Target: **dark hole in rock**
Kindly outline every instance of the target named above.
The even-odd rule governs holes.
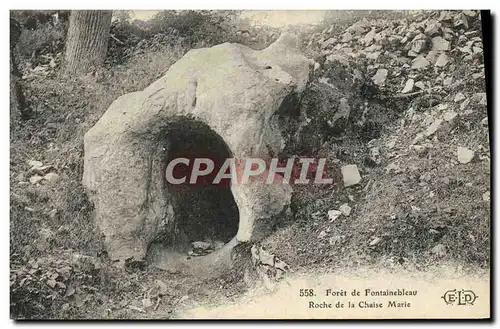
[[[215,176],[226,159],[231,157],[231,153],[223,139],[206,125],[200,122],[188,119],[183,119],[172,124],[167,134],[168,146],[168,154],[167,163],[176,158],[180,157],[189,159],[189,165],[179,164],[174,168],[173,175],[176,178],[186,177],[186,183],[172,184],[166,181],[168,191],[173,201],[173,208],[175,215],[173,244],[176,250],[190,255],[199,256],[209,253],[219,248],[225,243],[229,242],[237,234],[239,222],[239,212],[230,188],[230,181],[226,179],[217,184],[212,184]],[[189,184],[195,158],[205,158],[214,161],[214,169],[210,175],[198,177],[195,184]],[[207,168],[202,164],[201,170]],[[203,241],[209,244],[198,243]]]

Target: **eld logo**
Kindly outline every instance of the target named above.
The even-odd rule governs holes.
[[[441,298],[443,298],[447,305],[453,304],[460,305],[473,305],[478,296],[476,296],[474,292],[470,290],[466,290],[462,289],[462,290],[453,289],[446,292],[444,294]]]

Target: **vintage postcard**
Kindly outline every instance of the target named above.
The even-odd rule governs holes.
[[[491,27],[489,10],[274,10],[10,10],[10,316],[14,320],[134,319],[334,319],[490,319],[491,171],[489,108],[491,104]]]

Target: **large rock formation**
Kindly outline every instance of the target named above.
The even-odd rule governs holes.
[[[241,45],[225,43],[211,48],[191,50],[168,70],[165,75],[144,90],[119,97],[109,108],[98,122],[86,134],[84,140],[85,153],[83,182],[95,207],[95,220],[105,239],[105,243],[111,259],[118,260],[130,259],[143,260],[149,244],[162,231],[175,235],[174,222],[183,220],[175,214],[177,198],[172,197],[164,178],[166,164],[171,146],[172,131],[200,127],[204,127],[222,139],[232,157],[241,159],[251,157],[267,158],[277,155],[285,145],[278,126],[278,119],[294,110],[307,83],[311,62],[297,51],[297,38],[285,33],[272,45],[260,52]],[[249,241],[261,238],[267,231],[266,222],[285,210],[290,201],[291,189],[288,185],[274,184],[269,185],[261,180],[248,184],[231,184],[231,191],[239,211],[239,224],[236,241]]]

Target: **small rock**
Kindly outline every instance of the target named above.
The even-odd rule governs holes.
[[[344,204],[343,204],[339,207],[339,211],[345,216],[349,216],[351,212],[352,208],[346,203]]]
[[[424,31],[424,33],[430,37],[433,37],[439,34],[441,29],[441,23],[435,20],[429,20],[426,27]]]
[[[420,145],[413,145],[412,147],[416,152],[419,156],[424,156],[428,151],[427,147]]]
[[[326,237],[327,235],[327,234],[324,230],[320,232],[317,238],[320,239],[322,239]]]
[[[449,61],[448,57],[445,53],[441,53],[437,59],[435,65],[435,66],[442,67],[446,66],[447,65]]]
[[[142,299],[142,304],[144,309],[152,308],[154,305],[154,304],[150,298],[146,298]]]
[[[442,120],[440,119],[436,119],[427,129],[424,134],[425,134],[426,137],[428,137],[434,134],[440,126],[442,124]]]
[[[418,53],[415,52],[411,50],[409,50],[407,54],[408,57],[414,57],[418,56]]]
[[[446,255],[446,248],[443,244],[439,244],[437,245],[431,249],[431,253],[434,254],[439,257],[442,257]]]
[[[425,84],[421,81],[419,81],[415,83],[415,87],[416,87],[422,90],[425,89]]]
[[[48,214],[49,218],[54,219],[56,217],[57,213],[57,209],[52,209]]]
[[[329,238],[329,241],[328,241],[331,246],[333,246],[340,242],[342,239],[342,237],[340,236],[336,236]]]
[[[370,246],[374,246],[381,242],[382,240],[381,238],[377,237],[375,237],[369,244]]]
[[[481,124],[484,126],[488,126],[488,117],[486,117],[481,120]]]
[[[456,94],[454,98],[454,102],[456,102],[457,103],[462,101],[466,99],[465,95],[462,93],[460,92]]]
[[[370,158],[374,163],[379,164],[380,164],[381,160],[380,159],[380,152],[379,147],[374,147],[370,149]]]
[[[58,174],[52,172],[47,174],[42,178],[51,183],[58,181],[60,177]]]
[[[451,85],[452,81],[452,77],[446,77],[443,81],[443,85],[446,86],[447,86]]]
[[[206,250],[211,248],[212,244],[209,242],[199,241],[196,241],[192,242],[192,247],[195,249],[199,249]]]
[[[418,54],[426,50],[427,46],[427,40],[423,39],[418,39],[420,40],[416,40],[412,41],[410,51],[414,52],[414,53]]]
[[[43,166],[43,163],[39,161],[33,160],[32,160],[28,162],[28,166],[29,164],[32,168],[38,168]]]
[[[44,179],[44,177],[37,175],[30,177],[29,182],[34,185],[35,184],[39,183],[40,181]]]
[[[486,106],[487,104],[487,98],[486,93],[475,93],[473,97],[473,101],[478,103],[480,105]]]
[[[450,42],[446,41],[443,37],[437,36],[431,39],[432,45],[431,50],[436,51],[446,51],[450,50]]]
[[[343,178],[344,186],[347,187],[358,184],[361,180],[361,177],[356,164],[352,165],[347,165],[342,167],[341,170]]]
[[[430,63],[426,58],[421,55],[419,55],[412,61],[412,65],[411,68],[414,69],[418,69],[427,67]]]
[[[363,42],[365,46],[369,46],[373,41],[376,33],[375,31],[376,30],[372,28],[365,36],[363,39]]]
[[[214,250],[217,250],[222,248],[225,244],[223,241],[217,241],[217,240],[213,242],[213,246]]]
[[[402,93],[408,93],[412,91],[414,86],[414,80],[412,79],[408,79],[406,83],[404,89],[403,88]]]
[[[454,26],[464,26],[467,30],[469,27],[469,25],[467,16],[462,13],[459,13],[459,14],[455,16],[454,21]]]
[[[392,164],[387,165],[385,169],[386,173],[390,173],[393,172],[397,174],[397,173],[401,173],[402,171],[399,165],[395,163],[390,163]]]
[[[476,15],[476,11],[470,10],[464,10],[463,13],[464,14],[470,17],[475,17]]]
[[[460,110],[463,111],[468,107],[471,101],[469,98],[465,100],[465,102],[464,100],[460,106]]]
[[[490,191],[486,191],[488,192],[483,193],[482,197],[483,201],[488,202],[490,202]]]
[[[338,40],[337,39],[332,37],[333,38],[330,38],[322,43],[322,48],[324,49],[331,45],[332,45],[338,42]]]
[[[373,82],[378,85],[380,86],[383,85],[386,79],[388,74],[388,70],[386,69],[378,69],[376,73],[372,78]]]
[[[442,21],[444,22],[451,21],[452,19],[452,17],[451,12],[447,11],[441,11],[439,16],[438,21]]]
[[[449,110],[443,114],[443,119],[448,122],[449,122],[456,118],[458,114],[458,113],[452,110]]]
[[[342,35],[342,40],[340,40],[344,43],[347,43],[351,41],[352,41],[353,37],[351,33],[347,32]]]
[[[467,164],[468,163],[473,159],[474,155],[474,151],[471,150],[467,148],[462,147],[458,147],[457,149],[457,153],[458,161],[463,164]]]
[[[332,222],[336,220],[341,214],[342,216],[342,212],[337,210],[329,210],[328,212],[328,216],[330,220],[330,222]]]

